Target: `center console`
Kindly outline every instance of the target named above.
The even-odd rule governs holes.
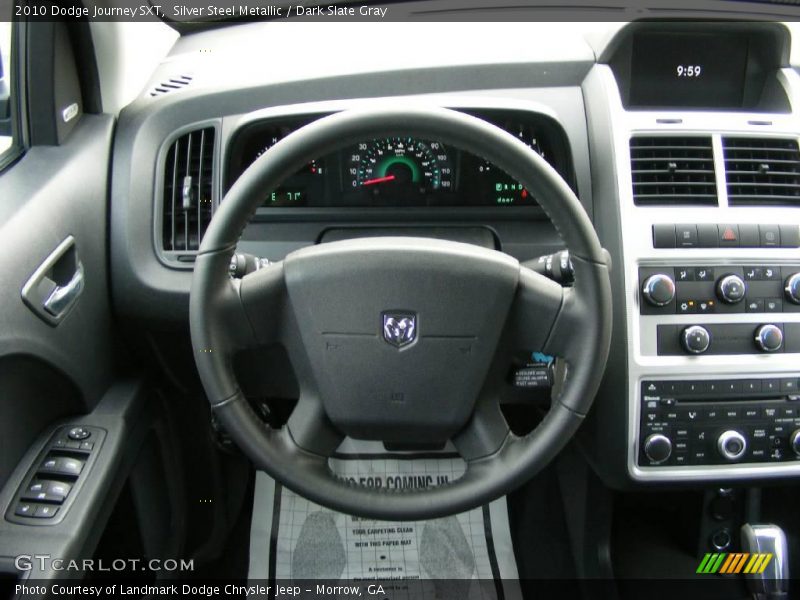
[[[794,111],[800,88],[797,73],[786,66],[786,32],[772,26],[649,23],[633,25],[623,34],[585,88],[605,92],[614,148],[624,299],[624,324],[626,351],[624,370],[627,381],[625,450],[628,480],[644,482],[689,482],[726,481],[800,475],[800,179],[800,121]],[[742,71],[737,82],[721,79],[726,67],[712,49],[736,37],[745,54],[736,61]],[[648,68],[636,48],[659,46],[659,60]],[[657,97],[645,97],[636,90],[653,89],[652,78],[661,78],[665,92]]]

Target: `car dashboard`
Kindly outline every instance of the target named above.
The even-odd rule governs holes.
[[[163,331],[186,325],[192,266],[204,231],[228,189],[267,149],[308,122],[342,110],[369,106],[432,105],[463,111],[500,126],[536,151],[564,178],[584,206],[613,262],[614,332],[606,376],[580,440],[594,469],[613,487],[761,480],[800,476],[800,162],[800,79],[792,63],[792,31],[782,24],[742,22],[680,22],[656,21],[588,26],[525,23],[488,25],[478,39],[473,24],[448,24],[453,43],[432,59],[419,50],[384,61],[353,52],[387,35],[388,23],[371,32],[354,26],[326,58],[279,52],[300,26],[310,35],[322,34],[318,24],[249,24],[182,37],[141,97],[122,112],[117,130],[111,208],[112,289],[118,311],[133,322],[159,322]],[[488,245],[526,262],[563,249],[563,243],[532,195],[508,175],[484,159],[438,142],[391,131],[383,138],[357,141],[307,164],[275,190],[264,190],[263,203],[242,235],[237,250],[276,262],[295,249],[347,236],[396,234],[425,235]],[[272,58],[258,68],[225,68],[253,52]],[[277,379],[260,395],[291,396],[291,383]],[[397,34],[416,26],[418,35],[434,34],[433,24],[397,24]],[[487,43],[494,36],[509,40],[505,47]]]

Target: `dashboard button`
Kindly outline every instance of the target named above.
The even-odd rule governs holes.
[[[701,300],[696,302],[696,312],[704,314],[714,313],[716,309],[716,302],[713,300]]]
[[[762,391],[765,393],[778,393],[780,390],[780,379],[763,379],[762,382]]]
[[[698,236],[698,240],[700,248],[715,248],[719,246],[718,231],[716,224],[697,224]]]
[[[744,267],[744,280],[759,280],[763,279],[764,275],[762,267]]]
[[[738,225],[734,224],[720,224],[718,227],[719,243],[720,247],[739,247],[739,232]]]
[[[713,268],[707,267],[699,267],[694,269],[694,277],[695,281],[712,281],[714,278],[714,272]]]
[[[694,281],[695,277],[695,270],[690,267],[679,267],[675,269],[675,277],[676,281],[680,282],[687,281]]]
[[[726,380],[722,382],[722,388],[725,393],[740,393],[742,390],[742,384],[740,380]]]
[[[739,246],[745,248],[757,248],[760,244],[760,239],[758,226],[755,224],[739,224]]]
[[[780,224],[781,247],[800,247],[800,227],[796,224]]]
[[[781,244],[780,230],[778,225],[759,225],[760,237],[760,247],[779,247]]]
[[[781,279],[781,271],[779,267],[770,266],[768,267],[763,267],[763,280],[777,281]]]
[[[760,393],[761,391],[762,385],[760,380],[749,380],[743,380],[743,392],[748,393]]]
[[[756,313],[764,312],[764,299],[758,298],[759,299],[746,300],[746,311]]]
[[[760,411],[756,408],[749,408],[743,410],[742,414],[745,419],[755,420],[760,418]]]
[[[657,224],[653,226],[653,240],[654,248],[676,248],[676,229],[674,224]]]
[[[782,312],[782,303],[781,299],[777,298],[766,298],[764,301],[764,306],[765,312],[771,313],[778,312]]]
[[[698,235],[697,226],[693,224],[684,224],[682,225],[676,225],[676,246],[680,248],[687,248],[698,247]]]
[[[793,393],[797,392],[798,380],[793,378],[785,378],[780,380],[780,388],[781,392]]]

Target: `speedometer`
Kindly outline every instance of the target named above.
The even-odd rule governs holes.
[[[347,182],[350,189],[367,191],[374,196],[424,196],[437,191],[451,191],[453,187],[453,169],[449,154],[440,142],[419,140],[412,137],[388,137],[360,143],[349,151],[346,157]]]

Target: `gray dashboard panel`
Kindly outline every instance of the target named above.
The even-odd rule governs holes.
[[[188,90],[157,101],[141,100],[122,112],[117,130],[112,178],[111,227],[112,292],[117,309],[131,317],[176,324],[188,319],[188,295],[191,273],[167,267],[157,258],[154,236],[154,189],[157,178],[157,157],[164,141],[172,132],[189,124],[222,117],[222,148],[240,123],[258,116],[323,112],[359,105],[368,97],[380,102],[407,102],[413,97],[393,98],[384,95],[398,84],[391,83],[380,75],[371,74],[334,80],[282,84],[256,89],[205,92]],[[592,210],[590,177],[583,100],[578,85],[591,63],[584,59],[561,68],[558,83],[570,82],[569,86],[522,89],[506,88],[491,89],[502,84],[520,83],[521,66],[470,69],[469,79],[472,86],[485,81],[487,89],[474,92],[415,95],[412,100],[454,107],[500,107],[549,112],[566,131],[571,149],[579,196],[590,214]],[[409,94],[452,86],[455,90],[466,84],[466,73],[456,69],[443,69],[433,78],[429,68],[405,74],[401,91]],[[542,228],[536,236],[541,243],[536,250],[523,251],[519,258],[526,259],[549,251],[560,244],[552,231]],[[542,76],[535,66],[528,65],[524,71],[531,86],[550,80],[550,74]],[[257,230],[247,229],[242,237],[252,243]],[[278,258],[280,251],[263,246],[264,254]],[[322,232],[323,228],[314,236],[301,238],[301,242],[310,243]],[[423,209],[418,216],[422,222],[427,218]]]

